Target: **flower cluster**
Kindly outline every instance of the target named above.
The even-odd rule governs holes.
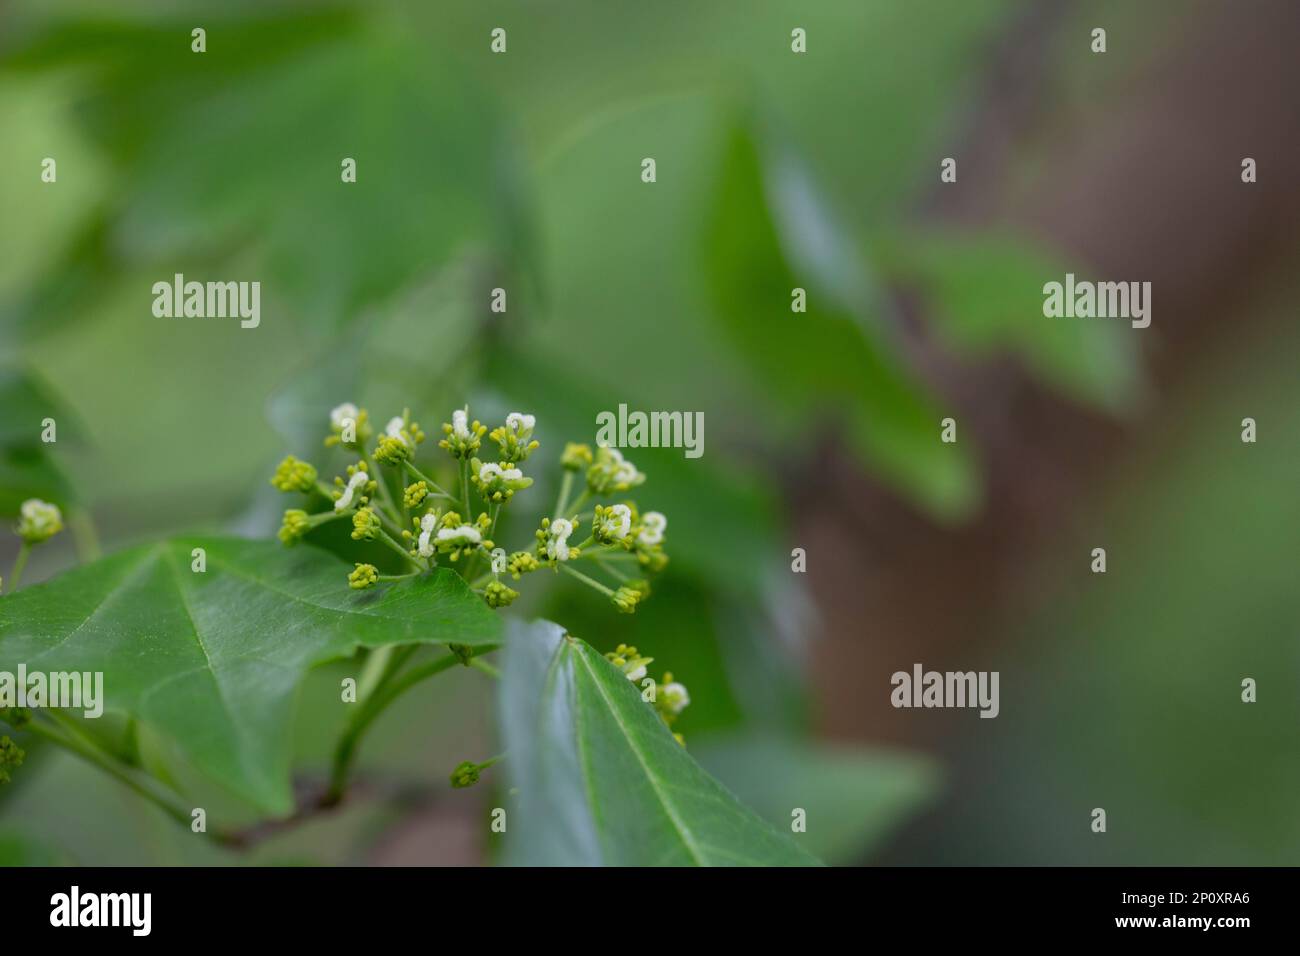
[[[652,680],[647,681],[648,667],[654,658],[642,656],[635,646],[620,644],[615,651],[604,654],[605,658],[621,670],[628,680],[641,687],[644,681],[652,689],[642,694],[644,699],[649,694],[648,701],[669,728],[691,701],[685,686],[674,680],[671,672],[666,672],[657,684]],[[684,746],[684,738],[675,732],[674,737]]]
[[[404,573],[386,574],[373,564],[359,562],[348,576],[349,587],[360,590],[428,573],[441,564],[458,572],[491,608],[510,606],[521,594],[502,580],[507,574],[512,581],[545,568],[564,573],[601,594],[619,612],[632,614],[651,592],[644,575],[662,570],[668,560],[664,549],[667,520],[659,511],[640,512],[634,500],[595,501],[600,498],[622,497],[645,482],[646,477],[616,449],[568,443],[560,457],[561,475],[558,497],[553,508],[540,519],[533,547],[503,553],[494,542],[502,510],[535,484],[528,461],[541,444],[533,437],[537,422],[533,415],[514,411],[492,430],[471,416],[468,407],[454,409],[437,445],[448,457],[439,464],[417,460],[426,435],[407,409],[376,432],[366,409],[344,402],[331,411],[325,445],[348,452],[355,459],[327,485],[312,464],[289,455],[277,467],[270,483],[281,491],[308,496],[306,505],[285,510],[278,536],[285,545],[295,544],[325,523],[346,518],[351,523],[353,540],[385,546],[404,562]],[[306,507],[322,501],[325,507]]]

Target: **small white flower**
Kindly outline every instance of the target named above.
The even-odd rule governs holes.
[[[459,545],[478,544],[482,540],[480,531],[472,525],[464,524],[456,528],[443,528],[437,531],[436,540],[441,544],[454,543]]]
[[[635,683],[645,678],[647,671],[646,665],[637,661],[629,662],[630,670],[625,669],[625,673],[629,681]]]
[[[453,433],[456,437],[467,441],[471,439],[468,424],[468,414],[466,409],[455,409],[452,415]]]
[[[550,524],[548,530],[549,537],[546,547],[548,557],[553,560],[564,561],[569,560],[570,552],[567,541],[574,529],[572,524],[569,520],[562,518],[556,518]]]
[[[482,465],[479,474],[479,480],[484,484],[490,483],[493,479],[498,478],[506,482],[517,481],[523,478],[523,474],[520,469],[511,467],[503,469],[499,464],[490,462]]]
[[[386,434],[391,438],[398,440],[404,445],[408,444],[402,433],[405,424],[402,417],[396,416],[389,421],[386,427]]]
[[[634,483],[638,477],[639,473],[634,464],[624,458],[619,449],[610,449],[610,452],[615,461],[614,480],[620,483]]]
[[[622,540],[629,535],[631,527],[631,510],[627,504],[616,504],[607,509],[606,515],[601,520],[600,528],[602,537],[612,540]]]
[[[420,557],[429,558],[434,554],[435,548],[430,539],[437,527],[437,516],[431,513],[423,515],[420,522],[421,531],[418,540],[418,553]]]
[[[345,422],[349,420],[355,424],[359,415],[359,408],[354,404],[349,402],[345,402],[332,409],[330,413],[331,426],[336,430],[342,430]]]
[[[334,502],[335,511],[341,511],[351,506],[354,494],[358,489],[363,487],[370,479],[368,472],[359,469],[351,477],[342,495]]]
[[[660,690],[661,697],[667,710],[673,714],[678,714],[690,704],[690,697],[685,686],[677,682],[671,682],[663,686]]]
[[[530,435],[534,428],[536,420],[534,415],[516,412],[513,412],[507,415],[506,421],[506,425],[509,430],[526,435]]]
[[[667,522],[665,516],[661,513],[652,511],[645,514],[642,519],[643,526],[637,539],[640,544],[647,546],[653,546],[662,543]]]

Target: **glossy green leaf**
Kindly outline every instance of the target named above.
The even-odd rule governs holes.
[[[931,760],[917,755],[874,749],[822,745],[773,735],[725,734],[691,740],[691,750],[701,764],[775,826],[789,826],[793,807],[806,811],[806,837],[809,850],[831,863],[856,863],[907,818],[935,796],[939,773]]]
[[[106,710],[133,715],[170,740],[198,768],[269,813],[289,811],[290,727],[295,692],[306,670],[319,663],[351,654],[357,647],[418,642],[480,645],[497,642],[499,620],[454,572],[447,570],[362,592],[348,589],[346,564],[310,546],[286,549],[276,543],[225,538],[181,538],[127,550],[0,599],[0,670],[14,671],[21,662],[31,671],[103,671]],[[190,568],[193,547],[206,550],[207,571],[197,574]]]
[[[792,839],[776,831],[698,766],[623,674],[589,645],[547,621],[510,626],[500,704],[511,784],[520,797],[507,817],[508,862],[535,865],[814,865],[818,862]]]

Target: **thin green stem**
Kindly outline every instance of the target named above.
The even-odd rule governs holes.
[[[604,585],[587,575],[582,573],[571,567],[566,563],[561,563],[557,566],[572,576],[578,579],[609,597],[613,597],[615,593],[614,590]]]
[[[9,576],[8,590],[11,591],[17,590],[30,553],[30,546],[28,542],[24,540],[20,546],[12,569]]]
[[[404,461],[402,464],[409,473],[416,479],[424,482],[429,489],[432,489],[431,494],[454,501],[455,497],[443,489],[432,479],[415,466],[411,461]]]
[[[461,467],[461,479],[464,510],[462,517],[463,521],[467,523],[472,523],[471,515],[469,471],[470,467],[468,459],[463,459]]]
[[[575,501],[567,505],[565,510],[571,514],[571,520],[577,519],[581,512],[581,507],[591,498],[591,493],[589,489],[584,489]]]
[[[598,551],[592,551],[590,556],[604,571],[614,577],[621,582],[625,583],[632,579],[630,576],[611,566],[607,563]],[[589,556],[585,552],[583,557]]]
[[[362,457],[367,466],[367,471],[378,486],[379,494],[388,510],[388,515],[394,524],[400,523],[401,519],[399,511],[387,483],[386,477],[363,447],[361,451]]]
[[[190,827],[191,815],[185,808],[147,784],[145,779],[129,770],[83,736],[66,736],[37,718],[27,725],[27,729],[93,764],[139,795],[151,802],[182,826]]]
[[[571,489],[574,473],[575,472],[565,469],[555,507],[553,513],[554,517],[559,517],[564,514],[565,508]]]
[[[372,722],[399,696],[417,683],[460,664],[460,657],[452,652],[413,668],[397,676],[390,675],[389,679],[380,683],[370,698],[360,698],[355,711],[336,747],[329,790],[325,799],[326,804],[337,804],[346,793],[347,782],[360,740]]]
[[[397,553],[418,570],[423,570],[423,566],[400,544],[385,530],[381,528],[378,533],[378,540],[380,540]]]
[[[495,679],[500,679],[501,675],[500,670],[493,665],[477,657],[473,657],[469,661],[467,665],[482,672]]]

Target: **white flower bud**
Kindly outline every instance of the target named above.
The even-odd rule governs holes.
[[[366,484],[370,479],[369,473],[363,470],[358,470],[351,477],[342,495],[334,502],[335,511],[342,511],[351,506],[355,492]]]

